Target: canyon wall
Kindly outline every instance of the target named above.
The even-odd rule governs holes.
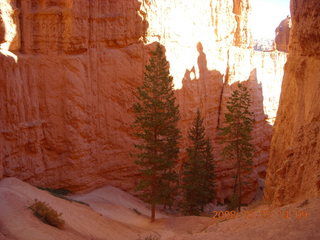
[[[276,122],[274,128],[274,134],[272,139],[266,184],[265,196],[268,201],[272,201],[276,205],[286,204],[297,200],[320,196],[320,104],[319,106],[320,98],[319,92],[320,88],[320,7],[319,0],[291,0],[292,27],[290,40],[288,61],[285,67],[285,71],[279,108]]]
[[[264,179],[271,138],[272,128],[276,115],[281,88],[283,72],[283,66],[286,60],[286,54],[281,52],[256,52],[250,49],[244,49],[236,47],[229,47],[226,57],[227,61],[225,71],[221,72],[209,67],[206,63],[205,54],[200,52],[198,58],[198,64],[187,70],[182,82],[183,87],[177,90],[177,98],[180,106],[181,116],[180,127],[184,136],[187,136],[188,129],[191,125],[196,113],[197,108],[199,108],[204,118],[207,134],[213,141],[214,152],[216,159],[217,195],[219,202],[224,202],[232,193],[233,180],[232,176],[235,174],[233,162],[225,161],[221,161],[219,154],[221,150],[220,140],[217,136],[218,128],[223,126],[224,116],[226,109],[226,102],[239,81],[243,82],[249,89],[252,97],[253,102],[251,110],[254,112],[255,124],[253,132],[253,142],[256,147],[256,152],[254,158],[255,169],[250,177],[249,184],[245,186],[243,198],[245,202],[249,202],[254,198],[259,185],[259,180]],[[188,140],[184,137],[182,145],[187,146]],[[199,77],[195,69],[199,68]]]
[[[253,51],[250,31],[248,27],[248,19],[251,9],[249,0],[198,0],[186,1],[182,0],[166,1],[160,0],[128,1],[110,0],[103,1],[75,0],[7,0],[0,3],[3,38],[0,57],[0,176],[14,176],[36,185],[67,188],[76,191],[88,190],[106,184],[111,184],[126,190],[132,190],[137,176],[134,160],[130,157],[135,140],[131,135],[131,125],[133,118],[131,107],[134,100],[135,88],[142,83],[144,66],[148,62],[149,52],[156,40],[164,46],[174,80],[181,115],[180,128],[185,136],[197,109],[201,110],[204,117],[208,135],[212,139],[216,160],[218,201],[223,202],[230,197],[232,186],[233,163],[218,161],[220,148],[216,135],[217,129],[223,122],[227,99],[237,81],[245,82],[252,92],[255,117],[254,141],[257,151],[254,161],[255,168],[244,194],[244,202],[249,202],[256,196],[259,178],[264,179],[272,128],[277,109],[286,54],[279,52],[266,53]],[[181,143],[183,161],[187,141],[185,137]]]
[[[106,183],[111,183],[125,189],[132,188],[132,179],[135,174],[132,160],[129,156],[133,141],[130,133],[132,117],[129,113],[131,108],[134,90],[143,77],[145,47],[141,40],[147,26],[139,14],[141,4],[135,0],[125,1],[91,1],[87,0],[65,1],[29,1],[2,1],[3,19],[6,23],[6,32],[16,32],[21,47],[12,49],[13,38],[8,39],[2,46],[1,59],[0,112],[1,129],[0,140],[1,148],[0,157],[4,171],[4,176],[16,176],[37,185],[68,188],[78,190],[93,188]]]

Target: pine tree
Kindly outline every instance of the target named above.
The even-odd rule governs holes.
[[[205,205],[213,201],[215,197],[215,180],[214,167],[213,156],[212,151],[213,151],[211,143],[209,138],[207,138],[206,141],[205,158],[204,156],[205,161],[204,172],[204,180],[203,195],[202,210],[202,212]]]
[[[189,131],[189,138],[192,144],[187,150],[188,156],[183,169],[183,182],[182,186],[184,195],[184,200],[183,207],[185,214],[198,215],[200,214],[206,204],[212,201],[214,197],[214,172],[212,151],[212,147],[209,139],[205,135],[205,129],[203,125],[203,120],[201,117],[200,111],[198,109],[197,114],[192,126]]]
[[[151,52],[150,64],[146,66],[143,85],[138,88],[137,101],[133,106],[133,108],[136,118],[133,126],[135,130],[135,136],[140,139],[140,143],[135,145],[138,151],[135,155],[136,159],[135,163],[138,165],[141,177],[138,183],[137,188],[142,198],[147,202],[151,204],[151,221],[155,221],[155,210],[156,204],[172,204],[176,188],[177,175],[174,170],[177,161],[179,150],[178,145],[178,141],[180,137],[180,131],[177,127],[179,116],[179,111],[173,89],[173,78],[170,76],[168,64],[160,45],[158,44],[155,51]]]
[[[236,206],[240,212],[242,189],[242,185],[246,184],[245,179],[252,172],[252,160],[255,149],[253,145],[250,141],[252,140],[251,134],[253,127],[254,120],[253,117],[253,113],[248,110],[251,104],[249,90],[239,82],[238,87],[232,94],[227,103],[227,109],[228,111],[225,115],[225,127],[221,128],[220,136],[222,137],[222,143],[225,145],[222,153],[224,159],[230,161],[234,161],[236,170],[234,188],[232,199],[237,201]]]

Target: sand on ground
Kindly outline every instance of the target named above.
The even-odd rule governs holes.
[[[303,204],[299,202],[275,209],[268,205],[262,205],[250,210],[249,215],[240,216],[234,219],[215,219],[207,217],[198,217],[194,216],[176,217],[166,215],[162,213],[157,213],[158,219],[153,223],[149,222],[149,206],[140,200],[121,190],[111,186],[107,186],[89,193],[70,196],[76,200],[86,202],[89,206],[59,198],[15,178],[5,178],[0,183],[0,240],[106,240],[143,240],[150,235],[157,236],[162,240],[267,240],[320,240],[320,199],[310,199]],[[54,209],[61,213],[66,223],[64,229],[55,228],[40,221],[28,207],[33,203],[34,199],[46,202]],[[261,209],[269,216],[262,215]]]

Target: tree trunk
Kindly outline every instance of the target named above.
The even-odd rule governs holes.
[[[151,208],[151,222],[154,222],[155,220],[155,205],[156,204],[152,203]]]
[[[239,134],[239,128],[237,128],[237,143],[236,147],[237,161],[237,171],[238,187],[238,205],[238,210],[240,213],[241,209],[241,181],[240,177],[241,173],[241,159],[239,147],[239,143],[238,141],[240,137]],[[239,118],[237,121],[237,125],[239,126],[240,125]]]
[[[241,168],[240,161],[241,161],[238,156],[238,168],[237,172],[238,178],[238,210],[240,213],[241,209],[241,181],[240,176],[241,172],[240,174]]]
[[[241,179],[241,174],[239,171],[239,213],[241,210],[241,195],[242,193],[241,182],[242,184]]]
[[[238,204],[238,210],[240,213],[241,209],[241,187],[240,174],[239,176],[239,187],[238,185],[239,189]]]

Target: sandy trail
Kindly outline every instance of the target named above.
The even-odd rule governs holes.
[[[70,198],[88,203],[93,209],[101,214],[106,217],[126,224],[141,227],[149,227],[150,223],[150,210],[144,202],[121,190],[111,186],[108,186],[98,189],[86,194],[76,195],[70,197]],[[157,213],[156,216],[157,219],[162,218],[166,218],[167,216],[161,213]]]

